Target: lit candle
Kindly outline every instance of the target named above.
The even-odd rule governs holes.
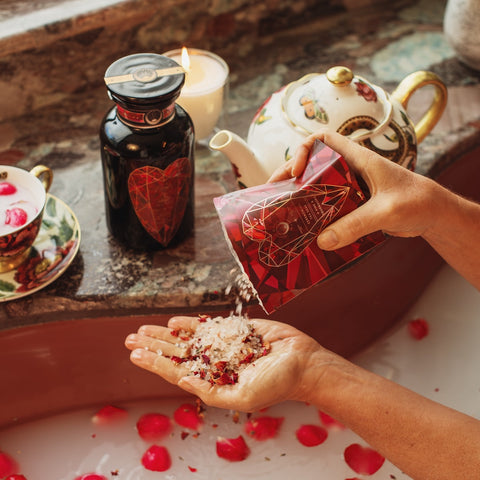
[[[217,55],[204,50],[194,49],[187,50],[184,46],[182,50],[175,50],[162,54],[171,58],[181,65],[186,72],[186,80],[177,103],[185,109],[193,121],[197,140],[203,140],[208,138],[214,130],[222,111],[224,98],[224,91],[229,71],[227,64]]]

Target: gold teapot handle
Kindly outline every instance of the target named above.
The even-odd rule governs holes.
[[[446,106],[448,94],[446,86],[442,81],[435,73],[427,71],[419,71],[411,74],[404,78],[397,87],[391,96],[402,104],[406,110],[409,99],[415,91],[427,85],[432,85],[434,88],[434,96],[431,105],[419,121],[415,124],[415,133],[419,144],[431,131],[439,120]]]

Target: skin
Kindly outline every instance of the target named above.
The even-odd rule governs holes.
[[[127,337],[126,345],[131,351],[131,360],[135,365],[152,372],[198,397],[209,406],[252,412],[286,400],[307,402],[330,415],[358,434],[375,449],[415,480],[480,479],[480,421],[437,403],[355,365],[323,347],[316,341],[290,325],[261,319],[252,320],[258,333],[271,343],[271,352],[242,371],[237,384],[215,387],[197,377],[189,376],[184,366],[175,364],[165,356],[175,355],[182,356],[184,350],[177,345],[179,339],[171,334],[172,329],[195,330],[199,319],[191,317],[173,317],[166,327],[146,325]],[[480,256],[473,252],[468,259],[462,258],[480,236],[480,206],[457,196],[429,179],[418,175],[392,163],[335,133],[326,132],[308,138],[295,157],[274,173],[270,182],[302,174],[312,144],[317,137],[344,156],[350,167],[366,181],[372,196],[363,206],[332,224],[318,236],[320,248],[334,249],[348,244],[366,234],[378,230],[401,237],[422,236],[455,268],[479,289]]]

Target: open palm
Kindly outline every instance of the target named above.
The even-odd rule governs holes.
[[[172,329],[194,330],[198,324],[198,317],[173,317],[166,327],[147,325],[140,328],[138,333],[129,335],[124,343],[132,351],[131,360],[135,365],[159,375],[168,381],[197,396],[205,403],[215,407],[245,411],[255,411],[285,400],[293,399],[304,400],[309,397],[303,386],[311,383],[305,381],[305,376],[310,375],[313,367],[317,376],[324,365],[330,362],[333,354],[322,348],[315,340],[289,325],[278,322],[260,319],[251,320],[256,332],[272,345],[270,353],[258,359],[241,371],[237,384],[220,386],[211,384],[207,381],[191,375],[185,367],[172,361],[168,356],[181,356],[186,350],[179,345],[179,339],[171,334]]]

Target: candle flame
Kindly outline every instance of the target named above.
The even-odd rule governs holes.
[[[187,48],[186,47],[182,47],[181,58],[181,62],[182,66],[186,72],[188,72],[190,68],[190,59]]]

